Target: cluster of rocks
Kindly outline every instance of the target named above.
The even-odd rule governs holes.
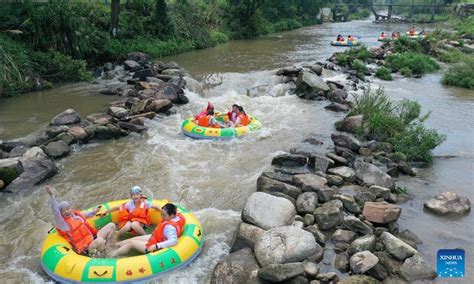
[[[397,164],[390,156],[391,146],[373,141],[362,143],[349,134],[334,133],[331,138],[335,145],[334,151],[322,155],[320,142],[312,136],[286,154],[281,154],[273,158],[274,172],[265,172],[257,179],[257,191],[250,196],[242,212],[242,220],[229,256],[216,266],[212,276],[212,283],[236,282],[243,283],[277,282],[294,283],[336,283],[344,276],[349,276],[338,283],[378,283],[385,280],[400,283],[423,279],[434,279],[437,273],[426,260],[416,250],[421,241],[414,233],[408,230],[400,231],[397,221],[402,209],[395,204],[403,196],[393,192],[395,185],[391,173],[415,173],[407,164]],[[238,262],[247,264],[238,268]]]
[[[328,100],[332,103],[325,108],[332,111],[348,111],[351,107],[351,103],[347,100],[348,94],[344,85],[337,81],[325,80],[322,77],[324,69],[331,70],[336,70],[335,64],[329,63],[324,64],[320,63],[316,63],[312,65],[300,67],[287,67],[277,70],[276,75],[282,76],[281,82],[291,85],[290,90],[296,94],[299,98],[310,100]]]
[[[113,90],[108,89],[101,92],[108,95],[121,95],[120,99],[109,104],[107,112],[90,114],[84,120],[74,109],[69,109],[55,116],[46,130],[23,138],[10,141],[0,141],[0,189],[14,193],[24,189],[29,189],[59,172],[53,160],[67,156],[75,144],[83,144],[93,141],[111,139],[116,139],[134,132],[140,133],[146,130],[145,121],[153,118],[158,114],[170,114],[172,106],[189,102],[183,91],[189,81],[192,86],[199,85],[175,62],[164,63],[157,61],[150,63],[146,54],[136,52],[129,54],[124,66],[126,72],[122,73],[127,84]],[[113,65],[105,64],[104,70],[113,69]]]

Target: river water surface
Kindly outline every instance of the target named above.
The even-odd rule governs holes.
[[[369,21],[354,21],[347,23],[335,23],[309,27],[276,35],[271,35],[252,40],[233,41],[214,48],[186,53],[163,59],[175,61],[185,68],[196,78],[205,81],[207,88],[204,94],[187,93],[191,103],[175,109],[177,114],[158,118],[148,123],[149,131],[144,136],[132,135],[120,140],[78,147],[72,155],[58,162],[61,173],[47,182],[56,188],[59,199],[69,200],[78,209],[111,200],[126,198],[130,187],[137,184],[145,188],[147,195],[180,203],[195,213],[202,223],[205,231],[205,242],[202,254],[188,267],[165,275],[161,280],[167,283],[207,283],[216,263],[227,254],[240,219],[240,213],[248,197],[256,188],[256,180],[262,171],[271,169],[272,157],[300,142],[310,134],[315,134],[328,142],[335,122],[344,116],[324,111],[325,102],[303,101],[294,96],[269,96],[278,93],[273,87],[279,82],[270,70],[287,65],[323,61],[339,49],[329,46],[329,42],[338,33],[360,36],[367,45],[377,45],[376,37],[381,31],[406,30],[404,25],[386,26],[373,24]],[[388,83],[375,80],[372,85],[383,85],[387,93],[395,99],[407,98],[419,101],[425,111],[432,111],[427,125],[447,134],[448,140],[434,151],[436,156],[454,156],[454,158],[436,158],[432,168],[420,170],[416,178],[402,178],[398,184],[408,187],[415,199],[401,205],[403,209],[399,222],[401,229],[409,228],[425,242],[418,248],[430,263],[436,268],[436,251],[441,248],[465,248],[468,261],[474,254],[474,218],[472,214],[456,219],[437,217],[423,211],[423,202],[434,195],[446,191],[453,191],[474,200],[473,186],[474,154],[474,91],[444,87],[439,82],[440,74],[432,74],[419,79],[400,79]],[[53,221],[47,194],[39,189],[20,196],[1,194],[0,231],[0,279],[9,283],[44,282],[49,280],[38,264],[42,242]],[[76,108],[82,115],[103,110],[107,102],[115,98],[98,95],[96,85],[74,84],[44,92],[25,95],[14,99],[0,101],[0,139],[8,140],[44,127],[52,116],[67,108]],[[184,137],[180,132],[181,121],[205,107],[210,99],[218,110],[225,110],[235,102],[244,106],[247,112],[257,116],[264,125],[262,130],[242,139],[230,141],[197,141]],[[474,283],[474,264],[467,262],[465,283]],[[448,282],[438,278],[439,283]],[[244,96],[249,91],[253,96]]]

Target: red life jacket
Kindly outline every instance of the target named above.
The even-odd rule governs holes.
[[[176,215],[179,219],[179,220],[175,222],[170,220],[168,221],[163,221],[159,223],[153,232],[151,236],[146,245],[146,247],[162,242],[166,240],[164,234],[164,229],[166,225],[171,225],[175,227],[177,232],[178,237],[182,234],[186,221],[185,217],[180,213],[176,213],[178,214]]]
[[[151,221],[149,217],[148,211],[149,211],[146,205],[145,199],[146,198],[142,199],[139,206],[135,206],[135,209],[131,212],[130,212],[125,208],[125,204],[122,204],[119,208],[119,227],[121,228],[129,221],[137,221],[145,225],[150,225]]]
[[[240,121],[240,126],[245,126],[249,124],[250,124],[250,119],[247,115],[241,114],[239,115]]]
[[[64,219],[71,229],[68,231],[61,231],[60,229],[56,228],[59,234],[65,238],[74,248],[77,253],[80,254],[86,250],[90,244],[94,239],[97,231],[94,227],[90,225],[86,218],[78,211],[74,210],[73,213],[80,218],[78,219],[72,217],[64,218]]]

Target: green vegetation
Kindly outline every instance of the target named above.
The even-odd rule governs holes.
[[[455,63],[467,61],[473,55],[469,55],[463,52],[458,49],[448,49],[450,50],[446,50],[439,54],[438,59],[443,62],[450,63]]]
[[[451,24],[458,32],[459,35],[464,35],[468,38],[474,38],[474,15],[472,15],[465,19],[457,19],[459,18],[452,19]]]
[[[474,90],[474,58],[470,57],[466,61],[458,63],[450,67],[446,72],[443,77],[442,82],[443,84],[462,87],[472,89]]]
[[[393,80],[393,78],[389,69],[383,66],[382,67],[378,69],[375,75],[377,77],[383,80]]]
[[[366,60],[371,57],[371,55],[367,48],[367,47],[362,45],[358,47],[346,49],[343,53],[340,53],[336,54],[336,59],[340,65],[352,65],[354,60],[358,60],[362,61]]]
[[[349,14],[348,20],[357,20],[364,19],[370,16],[371,14],[371,13],[368,9],[364,8],[363,8],[353,13]]]
[[[417,102],[406,100],[398,102],[393,102],[384,93],[384,89],[380,88],[376,91],[366,90],[362,95],[354,97],[354,105],[349,115],[355,115],[362,114],[364,118],[363,126],[358,133],[368,139],[375,139],[381,142],[390,142],[394,147],[395,152],[399,152],[405,154],[408,161],[419,161],[432,162],[431,150],[438,146],[446,139],[445,135],[438,134],[434,129],[427,129],[423,126],[423,122],[428,118],[429,114],[421,116],[421,107]]]
[[[352,64],[352,69],[356,70],[359,73],[364,73],[368,71],[368,69],[362,61],[358,59],[355,59]]]
[[[413,74],[412,70],[410,68],[406,67],[402,67],[399,71],[401,75],[407,77],[411,77]]]
[[[439,65],[430,57],[426,55],[418,53],[412,52],[407,52],[405,53],[395,54],[388,56],[385,62],[386,67],[396,71],[400,70],[403,68],[407,68],[411,70],[412,74],[423,74],[434,71],[439,69]]]

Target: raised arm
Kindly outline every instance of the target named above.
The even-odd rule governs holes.
[[[62,216],[58,206],[58,204],[54,194],[54,190],[51,186],[46,186],[45,188],[48,194],[50,195],[51,199],[51,204],[53,213],[55,220],[55,226],[59,229],[63,231],[67,231],[71,229]]]

